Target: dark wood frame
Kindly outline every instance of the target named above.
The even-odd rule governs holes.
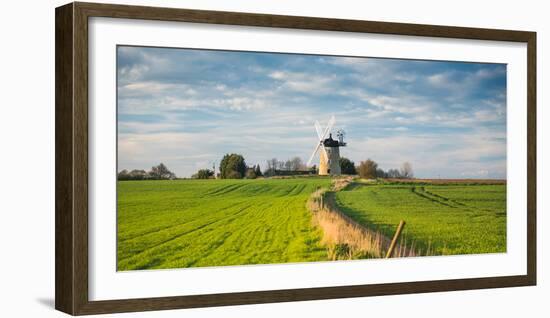
[[[55,96],[56,157],[55,278],[55,306],[58,310],[75,315],[232,305],[385,295],[536,285],[536,33],[532,32],[396,23],[229,12],[224,12],[75,2],[56,8],[56,55],[55,59],[56,71]],[[98,301],[88,301],[88,17],[106,17],[268,27],[403,35],[519,42],[527,43],[527,105],[528,109],[527,154],[527,275],[363,285],[201,295]]]

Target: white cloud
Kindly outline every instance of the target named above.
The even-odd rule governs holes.
[[[477,130],[457,136],[448,134],[434,135],[422,135],[404,134],[387,137],[367,138],[360,140],[349,140],[347,149],[340,150],[342,154],[357,162],[370,158],[378,162],[383,169],[397,168],[406,160],[412,164],[418,177],[437,177],[438,174],[442,176],[460,178],[466,172],[487,170],[487,176],[498,177],[506,177],[505,159],[499,159],[506,153],[506,145],[500,134],[484,130]]]
[[[133,65],[129,67],[121,68],[119,72],[119,75],[127,81],[137,80],[143,77],[145,73],[149,71],[149,69],[150,69],[148,65],[139,64],[137,65]]]
[[[449,73],[442,73],[438,74],[435,74],[428,77],[428,81],[433,85],[439,87],[444,87],[446,88],[451,87],[455,83],[451,83],[449,79],[450,75]]]
[[[420,177],[473,175],[485,170],[488,176],[505,175],[505,138],[506,100],[505,91],[483,92],[485,97],[471,98],[471,91],[480,92],[480,82],[502,75],[502,69],[488,67],[464,73],[457,72],[452,66],[431,68],[429,62],[387,60],[358,58],[289,56],[273,55],[274,60],[264,64],[250,57],[250,53],[242,60],[217,52],[185,50],[141,53],[123,48],[122,53],[130,58],[119,71],[119,168],[145,168],[162,161],[180,176],[189,176],[199,168],[209,167],[226,152],[240,152],[250,164],[263,163],[270,157],[285,159],[297,155],[306,161],[317,141],[313,123],[316,119],[325,122],[333,113],[337,120],[336,127],[346,129],[348,146],[340,151],[355,162],[371,157],[385,169],[398,167],[403,161],[410,161]]]
[[[332,86],[329,84],[336,84],[337,78],[335,75],[324,75],[324,76],[308,73],[275,71],[269,74],[269,77],[282,82],[280,89],[287,89],[293,91],[312,94],[328,93],[334,89],[334,85]]]
[[[270,73],[269,76],[270,77],[274,79],[281,80],[285,79],[287,77],[285,73],[280,71],[277,71]]]
[[[392,131],[396,131],[401,132],[410,130],[406,127],[402,126],[398,126],[396,127],[392,127],[384,128],[385,130]]]

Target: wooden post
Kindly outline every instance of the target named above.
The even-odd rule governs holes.
[[[392,256],[395,246],[402,231],[405,224],[405,220],[401,220],[398,226],[391,243],[386,255],[386,258],[390,258]]]

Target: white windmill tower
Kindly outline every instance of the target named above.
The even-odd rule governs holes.
[[[331,130],[335,122],[335,118],[333,115],[329,120],[327,126],[323,131],[318,121],[315,122],[315,127],[319,141],[307,163],[309,167],[318,151],[319,153],[319,175],[341,175],[341,170],[339,162],[340,156],[339,147],[347,146],[343,139],[345,133],[341,130],[338,131],[338,140],[334,140],[332,137]]]

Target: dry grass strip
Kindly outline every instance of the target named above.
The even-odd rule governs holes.
[[[337,209],[334,200],[334,192],[324,189],[320,189],[313,193],[307,203],[307,207],[313,214],[313,222],[323,230],[323,239],[322,243],[327,247],[329,258],[332,260],[371,258],[383,258],[392,241],[379,232],[371,230],[361,225]],[[407,248],[406,243],[396,245],[393,257],[402,257],[417,256],[413,245]],[[338,191],[343,189],[350,184],[352,178],[341,178],[334,181],[332,187],[332,191]]]

